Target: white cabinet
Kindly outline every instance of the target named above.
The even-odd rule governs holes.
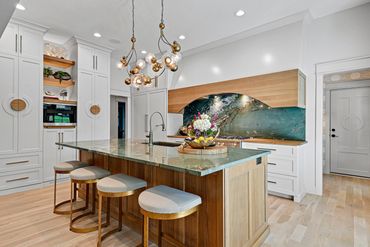
[[[158,90],[153,90],[148,92],[138,93],[133,96],[133,138],[144,139],[148,133],[150,128],[150,116],[155,112],[160,112],[163,116],[165,124],[167,123],[167,89],[160,89]],[[157,114],[153,116],[152,122],[153,132],[153,136],[154,140],[167,140],[166,132],[157,126],[162,123],[161,117]]]
[[[76,46],[78,66],[77,67],[77,86],[78,94],[77,98],[78,103],[77,116],[77,138],[79,141],[86,140],[96,140],[109,139],[110,135],[110,50],[102,48],[92,44],[88,44],[80,40],[77,40]]]
[[[304,163],[304,154],[303,145],[299,146],[278,145],[272,144],[265,144],[242,142],[242,148],[265,150],[272,152],[268,157],[268,189],[269,193],[279,195],[288,196],[292,196],[296,202],[300,202],[303,198],[305,194],[303,167]]]
[[[1,77],[0,92],[0,162],[4,160],[4,164],[0,169],[0,190],[14,189],[19,187],[42,182],[42,115],[42,73],[43,33],[46,29],[26,23],[12,21],[8,25],[4,33],[0,39],[0,73]],[[2,191],[1,194],[6,193]]]
[[[0,39],[0,52],[6,54],[10,55],[21,56],[27,58],[38,60],[42,57],[43,49],[43,38],[40,34],[40,29],[34,29],[27,26],[23,26],[19,24],[10,22],[12,23],[9,23]]]
[[[46,128],[44,131],[44,146],[43,165],[44,163],[43,172],[43,181],[50,181],[54,179],[54,165],[59,162],[67,161],[76,160],[77,154],[76,150],[69,148],[60,146],[55,144],[57,142],[69,142],[76,141],[76,131],[74,128],[70,129],[50,129]]]
[[[79,45],[78,48],[78,65],[79,69],[80,69],[96,73],[107,75],[109,74],[110,66],[110,53],[106,51],[100,49],[85,45]]]

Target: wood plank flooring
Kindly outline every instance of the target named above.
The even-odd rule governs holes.
[[[289,246],[300,247],[304,246],[311,247],[325,246],[332,247],[370,247],[370,180],[357,178],[329,175],[324,175],[324,193],[323,197],[311,195],[306,196],[300,204],[281,198],[269,196],[268,201],[269,222],[271,226],[271,233],[262,247],[285,247]],[[61,247],[78,246],[96,246],[96,232],[85,234],[78,234],[68,231],[69,218],[65,216],[59,216],[52,213],[53,191],[51,186],[46,188],[39,189],[0,197],[0,246],[48,247],[55,246]],[[117,233],[105,240],[103,247],[120,246],[124,247],[135,246],[140,243],[140,235],[124,227],[122,232]],[[69,194],[69,185],[65,183],[58,187],[59,198],[67,198]]]

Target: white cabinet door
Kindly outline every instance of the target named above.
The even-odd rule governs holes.
[[[60,158],[60,162],[75,160],[76,160],[77,155],[76,150],[71,148],[65,147],[61,147]],[[60,130],[62,142],[72,142],[76,141],[76,130],[74,129],[62,129]]]
[[[59,142],[60,134],[59,129],[44,129],[44,133],[43,137],[44,141],[43,143],[44,147],[43,154],[43,180],[46,181],[50,181],[54,179],[54,166],[60,159],[60,147],[54,143]]]
[[[0,73],[1,77],[0,90],[0,121],[0,154],[11,154],[17,152],[17,137],[18,113],[12,110],[10,106],[11,100],[17,98],[18,84],[18,75],[17,70],[18,64],[18,60],[15,56],[1,55],[0,53]]]
[[[138,94],[133,97],[133,138],[135,138],[144,139],[148,133],[149,129],[149,124],[148,99],[147,94]]]
[[[19,50],[19,40],[18,29],[18,25],[13,24],[9,23],[3,33],[0,39],[0,52],[3,53],[11,55],[17,55]]]
[[[95,50],[95,71],[100,74],[107,75],[109,74],[110,58],[110,54],[106,52],[96,49]]]
[[[40,32],[35,31],[31,29],[20,26],[19,27],[19,55],[26,58],[34,59],[39,60],[42,58],[43,48],[43,42],[42,35],[40,35]]]
[[[19,98],[23,99],[26,103],[26,108],[22,111],[19,112],[18,135],[18,152],[32,152],[41,151],[42,111],[41,88],[41,81],[42,69],[40,63],[28,59],[20,58],[19,61]]]
[[[79,45],[78,48],[78,68],[84,70],[89,71],[93,71],[95,66],[95,60],[94,49],[90,47],[83,45]]]
[[[90,107],[94,104],[93,99],[93,95],[94,73],[84,72],[80,71],[78,78],[78,93],[77,124],[78,128],[77,129],[77,140],[81,141],[86,140],[93,140],[93,116],[90,112]]]
[[[150,116],[155,112],[159,112],[163,115],[164,120],[165,125],[167,122],[166,118],[167,114],[167,94],[165,90],[161,90],[163,91],[157,91],[148,93],[149,116]],[[158,114],[154,114],[156,115],[153,115],[152,120],[153,136],[154,140],[164,140],[167,138],[166,133],[166,131],[162,131],[162,127],[156,127],[156,125],[162,124],[162,122],[161,118]]]
[[[100,113],[93,117],[94,121],[93,139],[98,140],[109,139],[110,135],[109,136],[110,130],[110,109],[109,105],[110,101],[109,94],[109,82],[108,77],[100,75],[94,75],[94,93],[93,102],[100,107]]]

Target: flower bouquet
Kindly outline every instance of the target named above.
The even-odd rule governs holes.
[[[193,148],[199,149],[214,146],[216,145],[215,138],[219,135],[219,130],[215,123],[217,116],[213,116],[212,118],[206,114],[202,114],[198,113],[198,115],[195,115],[193,121],[188,127],[188,136],[185,140],[186,143]]]

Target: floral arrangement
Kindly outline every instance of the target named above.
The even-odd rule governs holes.
[[[187,143],[191,146],[197,148],[203,148],[209,146],[215,145],[214,139],[216,138],[219,132],[219,131],[216,124],[217,115],[213,116],[212,119],[209,115],[205,114],[202,114],[198,112],[198,115],[194,115],[194,120],[193,118],[192,124],[189,125],[187,131],[189,137],[191,137],[187,139]]]

